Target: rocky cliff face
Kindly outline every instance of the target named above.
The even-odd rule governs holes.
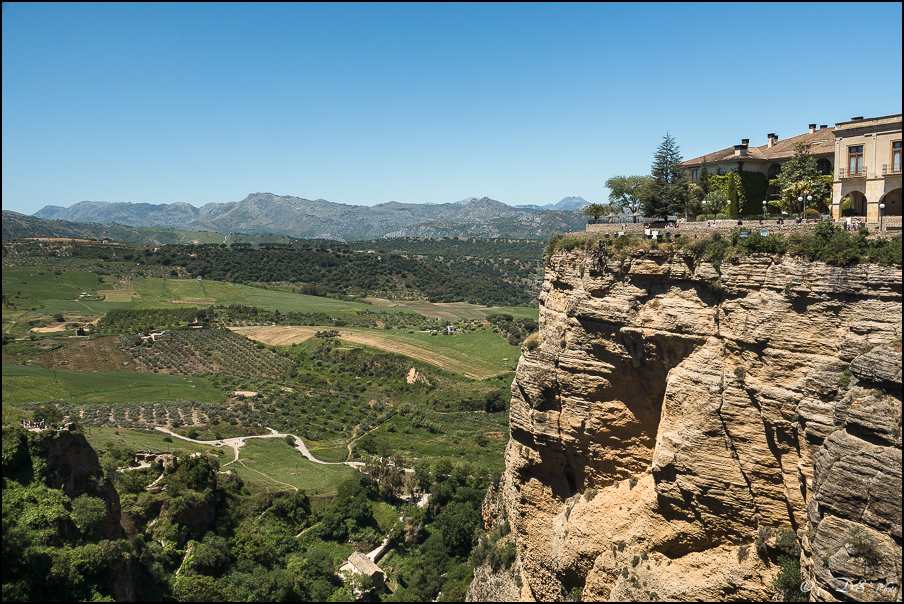
[[[801,567],[813,600],[841,598],[839,576],[871,585],[859,597],[901,597],[881,590],[901,582],[901,382],[902,268],[865,265],[842,268],[785,257],[753,256],[727,259],[719,266],[653,250],[620,260],[582,252],[557,253],[550,261],[540,303],[540,347],[522,355],[512,390],[511,439],[507,450],[504,501],[519,551],[523,600],[562,600],[579,587],[585,600],[705,599],[771,599],[779,553],[801,549]]]

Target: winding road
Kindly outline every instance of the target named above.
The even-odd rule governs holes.
[[[312,455],[302,440],[297,436],[284,433],[280,433],[270,428],[266,428],[271,434],[221,439],[210,441],[203,441],[189,438],[178,434],[166,428],[157,426],[156,430],[163,432],[171,436],[190,442],[207,446],[211,446],[222,447],[227,446],[232,448],[235,453],[235,459],[223,465],[228,465],[239,461],[239,451],[247,439],[270,438],[284,438],[287,436],[292,436],[294,440],[295,444],[294,448],[298,449],[306,459],[312,462],[324,465],[346,465],[358,469],[362,468],[365,464],[361,462],[348,461],[342,462],[329,462],[318,459]]]

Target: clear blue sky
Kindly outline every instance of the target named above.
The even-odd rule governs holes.
[[[512,205],[553,203],[575,194],[593,202],[606,202],[605,179],[616,174],[648,174],[655,149],[667,132],[675,137],[686,159],[749,139],[752,145],[763,145],[768,131],[787,137],[805,132],[808,123],[824,124],[902,112],[902,4],[514,4],[415,5],[275,4],[2,4],[2,208],[30,214],[47,204],[67,206],[82,200],[204,204],[239,200],[256,191],[353,204],[451,202],[470,196],[487,196]]]

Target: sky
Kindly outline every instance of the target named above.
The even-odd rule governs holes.
[[[68,206],[81,201],[203,204],[241,200],[251,192],[264,192],[357,205],[385,203],[445,203],[484,195],[511,205],[552,203],[576,195],[596,204],[607,202],[606,179],[616,175],[648,174],[656,149],[668,132],[687,160],[749,139],[752,146],[764,145],[769,131],[785,138],[806,132],[808,123],[833,125],[856,116],[874,117],[902,112],[902,3],[845,3],[557,4],[68,4],[2,3],[2,208],[32,215],[46,205]]]

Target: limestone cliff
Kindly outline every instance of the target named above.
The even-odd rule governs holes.
[[[901,384],[902,268],[859,265],[843,268],[791,258],[760,255],[729,258],[719,266],[651,249],[620,260],[591,252],[559,252],[550,259],[540,302],[540,346],[523,353],[512,388],[511,438],[506,455],[504,504],[518,546],[523,600],[563,600],[579,587],[585,600],[712,600],[770,600],[782,534],[786,551],[800,547],[803,577],[814,581],[808,597],[829,600],[839,597],[837,576],[882,586],[901,581]]]

